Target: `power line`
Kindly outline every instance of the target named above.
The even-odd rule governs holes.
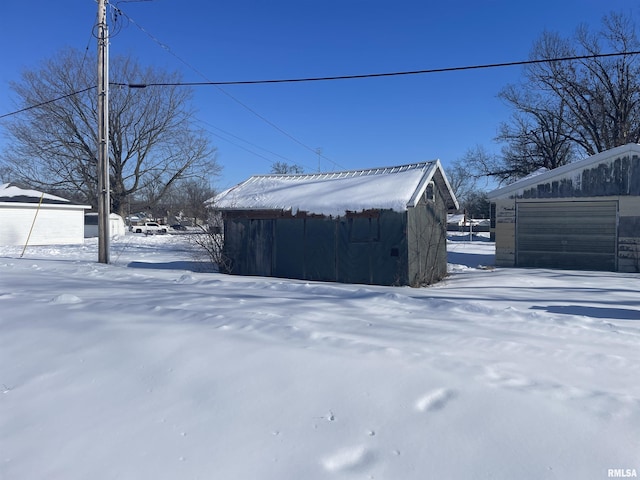
[[[208,86],[231,85],[248,85],[326,81],[358,79],[413,75],[462,71],[505,67],[579,60],[622,56],[639,55],[640,51],[624,52],[561,57],[546,59],[541,59],[487,64],[408,71],[336,76],[262,80],[208,82],[177,82],[155,83],[138,83],[110,82],[110,85],[115,86],[134,88],[177,86]],[[0,115],[0,119],[49,104],[96,88],[93,86],[15,111]],[[309,147],[312,151],[317,154],[316,150]],[[222,90],[224,94],[230,95]]]
[[[195,119],[199,122],[223,133],[228,136],[236,139],[261,150],[273,156],[278,157],[286,162],[289,162],[295,164],[296,162],[282,155],[267,149],[227,131],[201,119]],[[233,145],[267,161],[273,166],[277,162],[272,159],[235,142],[224,136],[207,129],[207,132]],[[311,168],[308,164],[300,164],[304,167]]]
[[[49,100],[36,104],[23,108],[19,110],[4,114],[0,115],[0,119],[21,113],[32,109],[37,108],[71,97],[88,91],[96,88],[96,86],[93,86],[77,91]]]
[[[304,148],[316,154],[318,153],[312,148],[250,107],[228,92],[221,88],[218,83],[209,81],[201,83],[215,86],[220,92],[228,97],[255,116],[276,130]],[[162,48],[182,63],[201,77],[207,80],[207,76],[201,72],[188,62],[175,53],[168,45],[162,42],[136,22],[128,14],[117,7],[112,5],[119,13]],[[132,88],[143,88],[147,86],[159,86],[162,84],[122,84],[112,83],[112,85],[121,86],[129,86]],[[323,156],[326,160],[339,167],[344,168],[329,158]],[[166,84],[163,86],[170,86],[170,84]]]
[[[118,86],[127,86],[131,88],[142,88],[158,86],[210,86],[233,85],[250,85],[328,81],[360,79],[440,73],[473,70],[496,68],[536,64],[601,58],[640,54],[639,50],[629,52],[623,52],[562,57],[547,59],[541,59],[463,66],[428,69],[421,70],[362,74],[334,76],[294,78],[284,79],[249,80],[238,81],[196,82],[154,83],[143,84],[137,83],[112,83]]]

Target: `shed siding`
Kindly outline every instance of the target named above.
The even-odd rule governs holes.
[[[409,241],[408,259],[409,271],[409,283],[413,286],[435,283],[445,277],[447,273],[446,230],[447,224],[447,210],[444,198],[441,191],[436,188],[432,191],[427,191],[416,205],[408,210],[408,230],[407,234]]]
[[[225,215],[225,232],[224,253],[230,261],[229,274],[272,276],[310,280],[389,285],[407,283],[406,213],[385,210],[368,212],[336,218],[309,216],[289,217],[272,213],[273,218],[250,218],[250,211]]]
[[[329,281],[335,279],[337,246],[335,238],[337,226],[335,222],[322,218],[307,218],[304,224],[305,227],[303,239],[301,239],[301,243],[304,254],[301,263],[304,267],[303,277],[310,280]],[[300,248],[300,244],[299,246],[293,248]]]

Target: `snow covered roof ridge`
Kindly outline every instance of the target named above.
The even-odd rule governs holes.
[[[438,160],[430,160],[416,163],[397,166],[381,167],[366,169],[351,170],[320,173],[300,174],[268,174],[254,175],[247,180],[263,178],[286,178],[294,180],[317,180],[343,178],[349,178],[361,176],[390,174],[402,172],[415,169],[425,169],[429,168],[435,164]]]
[[[412,207],[441,167],[439,159],[416,163],[396,166],[313,174],[278,174],[256,175],[237,185],[226,190],[207,202],[211,207],[221,210],[275,210],[290,211],[294,214],[299,211],[326,216],[340,216],[346,213],[374,209],[387,209],[402,211]],[[443,178],[453,206],[456,201],[444,174],[436,176],[441,182]]]
[[[40,201],[41,198],[44,203],[70,203],[69,200],[57,196],[34,190],[28,189],[24,189],[7,183],[0,185],[0,201],[7,202],[13,202],[32,203]]]

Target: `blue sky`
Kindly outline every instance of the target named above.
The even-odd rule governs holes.
[[[611,11],[624,11],[640,22],[640,5],[634,0],[567,0],[524,2],[509,0],[462,0],[455,2],[420,0],[291,0],[255,1],[153,0],[140,2],[113,2],[135,22],[128,22],[111,40],[111,55],[132,55],[145,63],[181,72],[184,81],[224,81],[327,76],[430,69],[527,60],[532,44],[545,29],[570,35],[581,22],[597,28],[603,15]],[[522,72],[519,66],[496,69],[342,81],[250,86],[195,87],[194,103],[201,126],[209,132],[224,171],[215,183],[218,188],[229,187],[253,174],[269,172],[274,161],[301,164],[307,172],[389,166],[439,158],[444,166],[462,157],[468,149],[480,144],[497,153],[499,147],[493,140],[500,122],[508,119],[510,112],[496,96],[506,84],[517,82]],[[0,115],[16,110],[8,82],[19,80],[22,69],[38,68],[39,63],[69,45],[95,56],[96,44],[91,34],[98,7],[95,0],[6,1],[0,19]],[[110,79],[114,81],[136,81],[132,79]],[[314,152],[321,147],[323,158]]]

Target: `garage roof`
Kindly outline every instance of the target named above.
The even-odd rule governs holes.
[[[40,203],[42,198],[42,203],[51,204],[70,204],[69,200],[54,195],[48,194],[34,190],[19,188],[8,183],[0,185],[0,202],[31,203]]]
[[[538,171],[533,174],[506,186],[488,193],[489,200],[501,198],[508,198],[512,196],[520,194],[528,188],[538,184],[546,182],[552,179],[570,178],[586,168],[591,167],[606,160],[619,157],[629,153],[640,155],[640,145],[635,143],[631,143],[602,152],[586,158],[552,170]]]

